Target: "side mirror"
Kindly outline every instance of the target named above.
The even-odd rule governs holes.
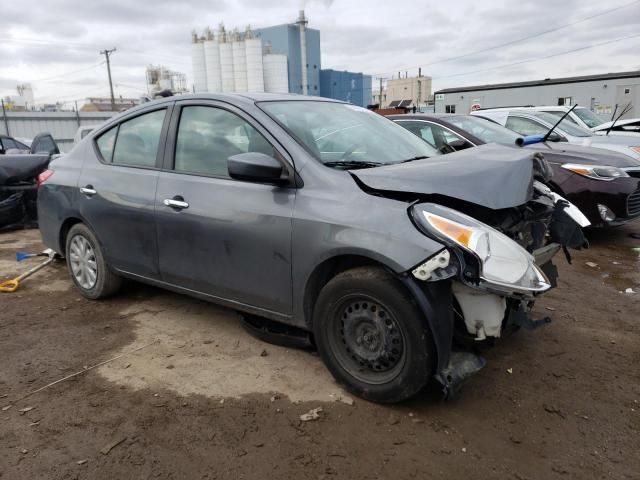
[[[467,141],[462,139],[452,141],[448,143],[448,145],[453,148],[457,151],[466,149],[472,147],[473,145],[468,142]]]
[[[230,156],[227,161],[229,174],[231,178],[247,181],[257,182],[282,183],[283,166],[278,160],[266,154],[255,152],[249,152]]]
[[[548,141],[555,142],[560,142],[564,141],[564,139],[561,135],[556,132],[553,132],[549,135],[548,140]]]

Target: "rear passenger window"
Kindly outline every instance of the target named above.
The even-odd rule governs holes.
[[[163,109],[142,115],[121,123],[118,130],[115,146],[113,153],[113,164],[149,167],[155,167],[159,144],[166,110]],[[103,137],[100,137],[98,144]]]
[[[262,135],[253,127],[240,117],[228,111],[219,108],[199,106],[191,106],[182,108],[177,137],[175,155],[175,171],[198,173],[217,176],[228,176],[227,159],[233,155],[249,152],[258,152],[271,156],[275,156],[274,149]]]
[[[118,127],[116,126],[101,135],[97,140],[97,145],[101,155],[104,161],[110,163],[112,159],[113,149],[116,137]]]

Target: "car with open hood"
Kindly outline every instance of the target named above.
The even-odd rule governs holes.
[[[454,331],[478,340],[495,339],[516,326],[532,327],[538,324],[530,315],[534,300],[554,285],[558,274],[552,259],[561,247],[581,247],[584,242],[579,223],[585,220],[577,209],[545,187],[549,167],[536,152],[491,145],[446,156],[386,118],[350,104],[311,96],[257,94],[194,94],[154,101],[124,112],[92,131],[67,154],[52,162],[39,189],[38,208],[43,242],[66,258],[71,279],[84,297],[98,299],[115,293],[126,277],[221,304],[269,324],[285,325],[311,335],[322,359],[336,379],[354,393],[377,402],[398,402],[415,394],[434,376],[450,394],[463,378],[481,368],[485,361],[472,351],[453,350]]]
[[[640,161],[618,152],[591,147],[585,147],[564,142],[540,142],[528,145],[524,148],[542,153],[553,171],[553,177],[546,183],[549,187],[576,205],[587,217],[594,227],[618,226],[633,220],[640,218]],[[524,137],[490,120],[476,116],[457,114],[420,114],[416,115],[394,115],[389,117],[442,152],[453,152],[489,143],[495,143],[517,147],[524,143]]]

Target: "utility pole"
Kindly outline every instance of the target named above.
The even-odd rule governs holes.
[[[112,111],[115,111],[115,101],[112,81],[110,65],[110,55],[117,50],[115,47],[112,49],[105,49],[99,53],[105,55],[108,74],[109,85],[110,89],[110,95]]]
[[[383,107],[383,81],[386,80],[387,80],[387,78],[379,77],[379,109],[382,109]]]

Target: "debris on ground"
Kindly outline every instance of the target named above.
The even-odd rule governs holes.
[[[552,311],[556,311],[556,308],[552,307],[545,307],[547,310]]]
[[[324,411],[323,410],[322,407],[317,407],[304,414],[300,415],[300,420],[304,422],[312,421],[316,420],[320,418],[320,412]]]
[[[624,293],[627,294],[632,294],[636,293],[632,288],[628,288],[626,289],[625,289]]]
[[[84,460],[79,460],[75,463],[78,465],[82,465],[88,462],[87,461],[86,459],[82,459]]]
[[[34,409],[36,407],[26,407],[19,410],[20,414],[23,415],[28,412]]]
[[[546,412],[560,416],[561,418],[565,418],[565,416],[560,409],[551,405],[545,404],[543,404],[543,407]]]
[[[13,406],[10,404],[8,405],[7,405],[3,407],[2,406],[2,411],[6,411],[10,409]]]
[[[268,356],[268,353],[266,349],[265,350],[264,348],[260,354],[261,357],[264,357]]]
[[[512,374],[513,372],[513,368],[509,368],[506,370],[508,374]]]
[[[108,455],[111,450],[122,443],[128,438],[126,436],[112,442],[104,447],[100,450],[100,453],[104,455]]]
[[[586,265],[592,268],[594,268],[598,267],[598,264],[597,263],[588,261],[589,262],[585,262]]]

